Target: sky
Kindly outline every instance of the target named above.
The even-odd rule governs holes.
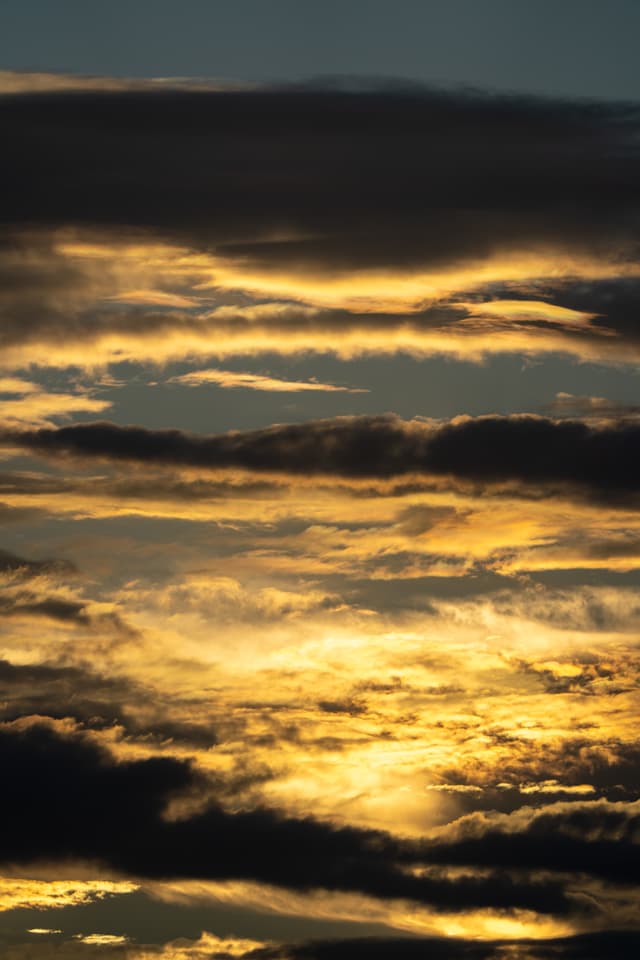
[[[640,12],[637,2],[260,2],[0,2],[0,178],[0,420],[0,953],[11,960],[323,960],[430,957],[439,960],[614,960],[639,956],[640,750],[638,746],[640,583],[640,326],[640,110],[635,48]]]
[[[535,0],[482,0],[481,11],[476,0],[308,0],[127,0],[93,3],[80,0],[0,0],[2,65],[7,69],[146,77],[151,76],[212,77],[243,82],[304,82],[329,75],[360,77],[391,77],[428,83],[579,97],[638,98],[637,41],[640,13],[636,0]]]

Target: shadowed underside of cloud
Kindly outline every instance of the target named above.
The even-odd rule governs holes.
[[[295,280],[289,285],[292,299],[258,300],[217,304],[218,292],[199,288],[197,281],[211,286],[216,260],[194,258],[186,279],[174,259],[187,258],[189,248],[158,247],[158,238],[136,235],[138,249],[135,258],[120,249],[118,235],[81,235],[76,247],[65,248],[64,233],[10,229],[0,244],[0,341],[8,367],[26,362],[63,365],[97,363],[97,356],[85,356],[80,348],[100,347],[100,357],[113,359],[224,355],[269,350],[290,354],[305,350],[353,355],[402,351],[420,355],[450,353],[469,361],[502,351],[548,352],[553,350],[604,361],[629,362],[624,344],[636,343],[640,281],[631,275],[603,280],[537,276],[544,265],[529,268],[537,279],[527,284],[487,283],[463,272],[448,279],[439,293],[430,294],[428,276],[390,308],[384,304],[401,279],[392,276],[375,296],[365,279],[348,308],[322,306],[322,291],[331,291],[330,279],[315,289],[316,306],[303,302],[307,295],[314,304],[314,292],[296,289]],[[220,370],[190,373],[177,381],[189,385],[214,381],[220,386],[275,390],[293,389],[337,391],[331,384],[295,383]],[[164,287],[147,300],[139,292],[121,293],[143,281]],[[241,260],[231,286],[251,285],[251,271],[245,276]],[[98,404],[96,399],[71,395],[66,402],[90,404]],[[97,239],[99,252],[97,262],[91,247]],[[145,240],[155,244],[155,250],[143,247]],[[614,275],[621,266],[617,264],[607,270]],[[343,294],[333,293],[338,304]]]
[[[20,865],[69,859],[101,862],[121,875],[154,879],[252,880],[303,892],[320,889],[360,893],[385,899],[407,899],[449,912],[479,909],[526,909],[553,916],[580,915],[582,896],[572,891],[571,876],[598,882],[635,886],[639,882],[636,831],[640,816],[637,803],[579,802],[556,804],[540,810],[523,808],[511,816],[494,814],[472,815],[453,823],[437,841],[407,841],[376,831],[334,826],[307,818],[290,818],[265,809],[228,812],[213,802],[179,819],[166,819],[166,804],[179,795],[215,796],[215,786],[186,761],[169,757],[118,761],[85,735],[56,732],[49,722],[21,722],[0,726],[0,753],[5,779],[0,804],[2,822],[11,825],[3,834],[2,861]],[[592,912],[596,900],[587,899]]]
[[[639,885],[640,879],[640,850],[636,840],[640,823],[640,805],[637,801],[629,804],[595,801],[582,803],[559,803],[537,811],[529,809],[516,814],[514,819],[500,815],[473,815],[459,821],[455,827],[456,835],[452,842],[431,846],[428,856],[431,862],[517,869],[524,864],[532,870],[588,874],[619,884]]]
[[[447,938],[369,938],[285,943],[280,945],[255,946],[255,941],[245,941],[221,939],[206,933],[197,941],[183,939],[159,946],[129,944],[124,946],[112,945],[105,939],[102,946],[98,940],[82,942],[40,937],[37,956],[43,960],[77,960],[88,956],[114,960],[175,960],[308,960],[389,960],[396,957],[400,960],[636,960],[640,949],[640,936],[635,932],[615,931],[607,934],[591,934],[542,941],[538,940],[511,941],[503,940],[482,941]],[[7,947],[7,960],[31,960],[35,956],[33,940],[29,943]]]
[[[640,426],[632,421],[599,426],[575,420],[556,420],[530,415],[462,417],[446,422],[404,421],[392,415],[365,417],[347,417],[271,427],[262,430],[211,435],[198,435],[177,430],[158,430],[100,422],[50,429],[0,432],[0,443],[45,455],[90,458],[208,469],[234,468],[260,472],[278,472],[301,476],[325,475],[350,478],[389,478],[405,474],[444,475],[482,485],[508,483],[573,487],[602,498],[635,494],[640,484]]]
[[[29,616],[44,617],[66,623],[74,623],[86,625],[90,624],[90,618],[86,611],[86,603],[54,597],[41,597],[28,593],[24,593],[0,598],[0,616]]]
[[[36,225],[76,224],[150,227],[261,266],[325,270],[437,264],[483,257],[496,251],[547,246],[591,252],[633,248],[637,242],[639,187],[637,108],[629,105],[602,105],[419,90],[335,91],[308,88],[231,92],[82,92],[3,96],[0,111],[6,146],[0,161],[2,180],[13,185],[1,213],[5,223]]]
[[[640,937],[636,932],[614,931],[545,940],[497,940],[485,941],[451,938],[359,938],[285,943],[278,945],[257,946],[255,941],[225,940],[205,932],[199,940],[180,939],[160,946],[110,943],[107,939],[64,941],[59,937],[39,938],[37,957],[43,960],[77,960],[88,956],[114,960],[225,960],[343,960],[387,960],[396,957],[400,960],[636,960],[640,947]],[[34,939],[29,942],[7,947],[7,960],[33,960]]]
[[[635,932],[609,932],[543,941],[518,941],[477,942],[449,939],[372,939],[333,941],[288,945],[284,948],[266,948],[253,951],[246,956],[247,960],[317,960],[388,960],[393,956],[403,960],[484,960],[606,960],[635,960],[640,950],[640,935]]]
[[[70,562],[58,559],[40,560],[27,559],[0,549],[0,618],[42,618],[70,626],[83,627],[114,634],[131,640],[137,636],[137,631],[123,620],[116,611],[102,612],[92,612],[90,602],[55,589],[71,574],[76,574],[77,570]]]
[[[311,350],[349,356],[370,353],[448,354],[476,360],[492,352],[565,353],[606,362],[628,362],[624,344],[638,341],[640,206],[640,118],[636,106],[382,87],[361,91],[333,89],[192,90],[182,89],[51,91],[0,96],[0,119],[5,136],[0,175],[11,187],[0,215],[6,233],[0,240],[0,338],[10,364],[85,364],[89,345],[97,350],[91,362]],[[121,256],[128,243],[138,254]]]
[[[1,726],[0,747],[5,783],[0,802],[3,823],[9,825],[3,834],[2,858],[5,863],[23,864],[70,859],[98,860],[124,875],[158,878],[245,879],[269,883],[302,891],[316,889],[356,891],[384,898],[406,898],[425,903],[438,910],[459,911],[475,908],[531,909],[542,913],[567,913],[571,906],[559,880],[518,878],[496,871],[480,876],[413,876],[405,867],[424,858],[424,850],[380,832],[334,827],[309,819],[286,818],[266,810],[229,813],[214,804],[185,819],[168,821],[163,815],[167,803],[176,794],[206,790],[206,781],[186,762],[169,757],[117,762],[89,740],[57,734],[46,724]]]
[[[33,560],[22,557],[5,550],[0,550],[0,574],[7,573],[17,574],[22,579],[27,579],[44,574],[70,574],[76,572],[71,562],[58,559],[46,560]]]
[[[107,675],[76,666],[45,663],[18,665],[0,658],[0,718],[5,722],[16,720],[24,716],[39,715],[57,719],[71,718],[91,729],[102,729],[118,725],[132,739],[139,737],[147,741],[171,741],[207,750],[218,740],[210,723],[190,723],[171,719],[151,691],[141,684],[119,677]],[[141,706],[144,711],[144,719],[138,716]]]

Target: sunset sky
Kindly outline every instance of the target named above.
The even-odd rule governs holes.
[[[110,0],[0,0],[0,223],[0,955],[8,960],[614,960],[640,956],[640,594],[640,71],[637,64],[640,6],[635,0],[323,0]]]

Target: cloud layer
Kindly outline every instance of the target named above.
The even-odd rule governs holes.
[[[636,957],[638,945],[640,756],[637,745],[640,534],[637,393],[640,208],[638,105],[561,101],[372,83],[240,89],[190,81],[158,82],[1,74],[0,111],[5,139],[0,171],[10,189],[0,212],[0,515],[4,537],[0,553],[1,950],[27,956],[266,960],[424,955],[475,960]]]
[[[611,497],[637,493],[639,482],[636,452],[640,439],[640,427],[633,421],[600,426],[576,420],[554,420],[538,416],[459,418],[447,423],[410,422],[388,415],[376,417],[344,418],[270,427],[262,430],[205,436],[174,430],[157,430],[101,422],[0,434],[0,443],[46,455],[79,457],[209,469],[237,468],[257,472],[281,472],[293,475],[323,475],[350,478],[390,478],[409,474],[446,475],[456,479],[487,485],[514,482],[532,486],[541,485],[576,487],[596,496]]]
[[[549,246],[564,251],[632,255],[638,230],[637,113],[633,106],[582,104],[419,91],[358,93],[296,89],[249,92],[84,92],[3,96],[0,106],[8,146],[2,157],[2,176],[15,186],[2,214],[6,223],[77,224],[149,228],[193,236],[219,253],[265,266],[320,270],[431,266],[485,257],[491,251]]]

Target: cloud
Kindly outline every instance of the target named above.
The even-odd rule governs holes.
[[[600,933],[541,941],[521,940],[517,941],[501,940],[486,942],[449,938],[435,939],[375,939],[332,941],[288,945],[281,949],[265,949],[249,956],[252,960],[342,960],[384,960],[391,956],[409,960],[427,957],[437,960],[594,960],[605,957],[609,960],[634,960],[640,947],[640,936],[635,932],[618,932]]]
[[[328,611],[342,606],[340,597],[308,587],[302,590],[286,589],[269,586],[248,590],[238,581],[230,577],[200,573],[187,575],[179,582],[170,583],[159,593],[154,584],[147,595],[139,581],[131,592],[131,601],[147,609],[157,609],[165,616],[194,613],[221,626],[246,622],[265,627],[270,623],[284,623],[288,618],[295,619],[314,611]]]
[[[34,510],[33,504],[50,502],[54,513],[60,513],[66,508],[72,512],[82,511],[90,501],[99,501],[107,512],[114,509],[115,503],[128,502],[128,511],[161,515],[163,504],[223,504],[229,501],[259,502],[268,499],[275,500],[287,490],[287,485],[280,480],[268,478],[193,478],[177,475],[175,471],[157,471],[152,475],[147,471],[132,471],[128,476],[66,476],[24,471],[7,471],[0,474],[0,495],[12,501],[27,499],[31,505],[22,510]],[[21,508],[4,504],[9,520],[12,510]]]
[[[563,811],[573,809],[579,814],[581,801],[608,800],[617,804],[622,818],[630,810],[624,804],[635,803],[640,795],[640,755],[635,744],[604,736],[595,741],[568,734],[559,741],[550,736],[536,751],[528,750],[524,744],[514,741],[512,751],[495,755],[489,750],[485,757],[469,757],[468,762],[440,770],[438,782],[430,785],[428,790],[454,797],[459,817],[474,812],[483,812],[485,827],[491,830],[491,818],[498,813],[511,814],[524,808],[523,817],[532,816],[534,808],[554,809],[553,805],[563,803]],[[464,831],[465,818],[458,820],[457,830]],[[522,826],[514,816],[513,829],[517,832]],[[508,831],[508,818],[503,818],[502,828]],[[467,825],[474,824],[480,834],[481,828],[472,818]],[[567,800],[575,805],[567,807]]]
[[[49,94],[76,91],[113,92],[179,90],[195,91],[200,90],[205,91],[242,89],[251,85],[230,82],[223,82],[205,78],[179,78],[175,77],[135,78],[102,76],[98,75],[66,74],[59,72],[0,70],[0,95],[11,96],[18,94]]]
[[[294,381],[257,374],[219,369],[206,369],[189,373],[171,378],[168,382],[191,387],[197,387],[209,384],[215,385],[224,389],[248,389],[269,392],[302,392],[306,391],[321,392],[367,393],[365,389],[347,387],[319,382],[315,380],[305,381]]]
[[[28,560],[6,551],[0,550],[0,583],[2,590],[0,597],[0,618],[19,619],[44,618],[52,623],[86,629],[95,634],[99,633],[131,642],[140,638],[138,631],[124,620],[112,605],[93,602],[70,591],[65,582],[70,576],[79,573],[72,563],[62,560]]]
[[[25,558],[4,550],[0,550],[0,574],[10,572],[18,575],[22,579],[40,576],[44,574],[67,575],[75,573],[76,569],[70,561],[57,559],[41,560],[34,560]]]
[[[289,944],[279,947],[267,947],[248,955],[253,960],[322,960],[344,960],[348,958],[372,960],[384,960],[392,956],[405,960],[416,960],[428,957],[432,960],[493,960],[496,956],[493,945],[446,938],[381,938],[376,938],[324,941],[318,941],[307,943]]]
[[[640,938],[635,931],[615,931],[549,939],[490,939],[483,941],[471,938],[435,937],[391,937],[320,940],[274,944],[262,944],[257,941],[223,937],[204,932],[198,940],[181,939],[162,945],[129,944],[126,948],[93,946],[88,949],[78,941],[38,942],[38,957],[44,960],[81,960],[87,956],[116,960],[146,960],[353,960],[385,960],[392,956],[404,960],[478,960],[596,960],[636,960],[640,946]],[[33,960],[33,942],[6,946],[6,960]]]
[[[0,377],[0,424],[5,427],[49,425],[54,418],[67,418],[76,413],[98,413],[109,409],[113,404],[109,401],[96,398],[91,390],[79,389],[69,392],[52,392],[38,384],[15,377]]]
[[[494,252],[550,247],[564,252],[630,256],[637,240],[638,166],[637,113],[634,107],[418,90],[342,91],[268,89],[236,92],[81,92],[7,96],[0,100],[0,113],[7,143],[2,159],[2,177],[14,185],[3,213],[5,222],[149,227],[191,237],[218,254],[262,267],[314,271],[433,266],[480,259]]]
[[[4,593],[0,599],[0,618],[42,618],[65,625],[87,629],[130,641],[136,640],[140,634],[114,610],[102,611],[98,605],[84,599],[79,599],[62,590],[57,593],[47,590],[45,585],[34,588],[23,589],[13,583],[3,584]]]
[[[303,350],[336,354],[343,357],[404,352],[416,356],[449,355],[466,362],[478,362],[495,353],[516,352],[533,355],[556,351],[604,363],[629,363],[640,349],[632,329],[632,304],[638,301],[638,283],[631,277],[611,280],[612,271],[625,275],[636,268],[628,264],[606,265],[605,261],[564,264],[568,277],[559,276],[557,258],[492,260],[475,268],[456,268],[407,278],[393,272],[311,280],[293,274],[257,275],[239,263],[137,231],[121,235],[108,231],[10,229],[0,247],[0,302],[2,366],[8,370],[31,365],[92,368],[125,359],[156,362],[270,352],[291,355]],[[579,311],[553,302],[574,291],[576,274],[585,276],[585,287],[593,289],[596,311],[588,309],[588,296]],[[619,328],[619,298],[626,299],[628,317]],[[598,291],[607,283],[607,296]]]
[[[54,418],[67,418],[76,413],[101,413],[113,406],[110,401],[98,399],[85,394],[69,393],[53,393],[42,390],[13,400],[2,400],[0,420],[3,426],[46,425]]]
[[[8,876],[0,879],[0,913],[20,909],[35,909],[39,910],[60,909],[71,906],[87,903],[116,894],[128,894],[137,888],[134,883],[127,881],[67,879],[56,880]],[[27,931],[43,934],[61,932],[45,929]]]
[[[531,415],[460,417],[447,422],[404,421],[393,416],[346,417],[270,427],[260,430],[203,436],[176,430],[158,430],[100,422],[49,429],[0,432],[0,443],[42,454],[207,469],[235,468],[255,472],[285,473],[295,476],[325,475],[354,479],[377,478],[383,479],[412,474],[443,476],[484,487],[512,483],[533,487],[571,488],[601,499],[614,499],[637,494],[640,481],[636,468],[635,450],[640,442],[640,426],[626,422],[597,427],[578,420],[557,420]]]
[[[0,377],[0,393],[14,395],[23,397],[40,391],[41,387],[37,384],[30,382],[18,377]]]
[[[583,418],[592,418],[600,420],[619,420],[623,418],[637,418],[640,414],[640,407],[633,405],[622,405],[603,397],[587,395],[577,396],[564,391],[557,393],[554,400],[547,408],[554,415],[564,415]]]
[[[90,621],[86,609],[86,604],[81,601],[75,601],[59,597],[39,597],[35,594],[17,592],[12,596],[0,599],[0,616],[40,616],[67,623],[73,623],[88,625]]]
[[[178,385],[326,395],[355,409],[349,379],[269,376],[271,359],[244,363],[239,354],[325,352],[342,357],[403,352],[478,361],[489,354],[562,352],[584,360],[631,363],[638,359],[640,166],[638,107],[375,87],[367,92],[321,89],[217,90],[32,76],[0,99],[5,140],[0,170],[12,189],[0,216],[6,229],[0,243],[0,389],[6,396],[0,453],[17,460],[0,475],[0,519],[33,516],[34,504],[48,512],[41,528],[8,531],[7,552],[0,552],[0,744],[4,867],[67,875],[77,861],[127,882],[251,886],[282,910],[297,897],[297,923],[325,897],[373,922],[375,903],[397,930],[457,931],[459,940],[351,945],[349,956],[425,953],[475,958],[637,951],[637,941],[620,939],[523,944],[476,939],[636,923],[639,754],[635,744],[638,669],[634,567],[640,557],[637,411],[588,392],[585,369],[568,375],[547,414],[403,420],[393,415],[316,420],[224,434],[83,422],[55,427],[56,416],[104,416],[100,394],[47,372],[40,387],[30,365],[90,369],[117,362],[185,360],[179,370],[152,372],[175,400]],[[192,953],[341,957],[346,944],[239,945],[210,938],[184,947]],[[63,564],[18,556],[29,542],[76,556],[82,577],[70,588]],[[116,955],[117,944],[78,941],[67,949]],[[625,578],[593,586],[588,569]]]
[[[167,757],[117,762],[89,739],[60,735],[45,724],[19,723],[0,727],[0,751],[6,780],[0,803],[2,818],[13,825],[1,852],[5,863],[22,864],[71,858],[101,862],[121,875],[152,878],[250,879],[304,891],[315,889],[357,891],[386,898],[406,898],[431,904],[436,910],[463,911],[470,908],[518,908],[564,914],[570,909],[560,884],[525,880],[517,881],[497,873],[487,877],[430,878],[408,874],[401,865],[416,859],[417,851],[389,835],[346,827],[335,827],[310,819],[285,818],[265,809],[230,813],[214,805],[184,819],[168,820],[164,814],[171,798],[189,791],[202,791],[205,782],[187,762]]]
[[[83,666],[55,663],[14,664],[7,660],[0,660],[0,716],[4,722],[11,722],[25,716],[45,716],[59,720],[70,719],[91,730],[118,730],[126,740],[143,742],[150,746],[169,743],[199,750],[207,750],[218,742],[214,725],[203,720],[190,722],[171,715],[158,692],[149,688],[142,682],[122,676],[107,675]]]
[[[506,350],[527,353],[561,351],[594,361],[627,362],[638,357],[639,124],[636,106],[376,86],[366,91],[312,88],[214,89],[208,81],[190,83],[39,75],[3,73],[0,88],[24,92],[0,96],[0,115],[8,146],[0,161],[0,173],[13,187],[2,217],[5,230],[0,249],[0,273],[3,363],[89,366],[124,359],[151,360],[313,350],[348,356],[403,351],[421,356],[446,353],[468,361]]]
[[[635,838],[640,820],[640,801],[627,803],[598,800],[555,804],[535,810],[524,807],[512,814],[478,813],[461,818],[449,828],[452,840],[443,839],[429,848],[428,856],[431,863],[437,862],[478,867],[517,869],[525,863],[530,870],[591,875],[611,883],[637,885],[637,845]]]

